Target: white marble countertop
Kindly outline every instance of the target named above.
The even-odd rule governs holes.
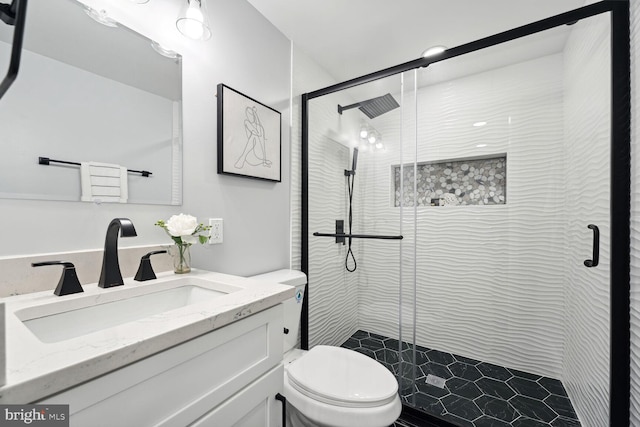
[[[188,275],[176,275],[172,272],[158,274],[158,279],[144,282],[137,282],[130,278],[124,279],[125,285],[102,290],[96,284],[84,285],[84,292],[60,297],[53,295],[54,283],[51,291],[28,294],[0,299],[5,306],[5,334],[6,382],[0,389],[0,403],[25,404],[35,402],[45,397],[109,372],[273,306],[294,295],[294,288],[286,285],[212,272],[192,270]],[[118,298],[118,293],[125,291],[129,294],[144,294],[169,286],[171,281],[188,278],[216,282],[219,288],[227,287],[236,291],[221,296],[90,333],[56,342],[46,343],[40,341],[23,323],[15,313],[31,310],[46,312],[51,303],[63,303],[65,307],[84,306],[89,301],[94,305]]]

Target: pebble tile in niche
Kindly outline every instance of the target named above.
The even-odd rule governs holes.
[[[445,420],[459,427],[580,427],[580,423],[563,386],[559,380],[488,363],[462,356],[418,346],[413,347],[408,343],[359,330],[350,337],[342,346],[362,353],[379,361],[396,376],[400,375],[400,392],[403,403]],[[444,388],[427,383],[428,375],[434,375],[445,380]],[[394,426],[403,427],[413,425],[400,419]],[[402,356],[397,352],[402,344]]]

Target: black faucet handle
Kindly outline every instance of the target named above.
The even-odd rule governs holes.
[[[140,264],[137,272],[133,280],[140,281],[144,281],[156,279],[156,276],[153,270],[152,265],[150,259],[151,255],[166,253],[168,252],[165,250],[161,250],[157,251],[153,251],[146,254],[141,258]]]
[[[60,296],[83,292],[83,289],[78,279],[74,264],[70,262],[58,261],[45,261],[47,262],[31,263],[32,267],[48,266],[55,265],[61,265],[64,267],[60,279],[56,288],[53,294]]]

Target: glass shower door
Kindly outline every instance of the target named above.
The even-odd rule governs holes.
[[[609,296],[610,86],[610,32],[608,16],[602,15],[440,62],[418,71],[416,113],[416,167],[404,173],[415,180],[416,226],[415,342],[423,361],[416,370],[414,406],[458,425],[482,425],[493,422],[509,425],[552,425],[556,423],[592,425],[608,425],[609,353]]]

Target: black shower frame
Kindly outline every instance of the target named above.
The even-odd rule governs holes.
[[[610,13],[611,25],[611,79],[610,218],[611,233],[610,242],[610,387],[609,400],[610,426],[629,426],[630,408],[630,192],[631,188],[630,181],[630,37],[629,0],[600,1],[599,2],[449,49],[436,56],[414,60],[311,92],[302,95],[302,129],[301,154],[302,158],[301,213],[301,269],[308,276],[309,269],[308,248],[309,239],[308,218],[308,178],[309,161],[308,157],[309,129],[308,102],[312,99],[404,72],[510,41],[563,25],[570,25],[579,20],[605,13]],[[302,308],[301,341],[302,349],[308,349],[308,284]],[[431,422],[444,426],[453,425],[424,413]],[[421,413],[415,408],[404,406],[403,411],[414,415]]]

